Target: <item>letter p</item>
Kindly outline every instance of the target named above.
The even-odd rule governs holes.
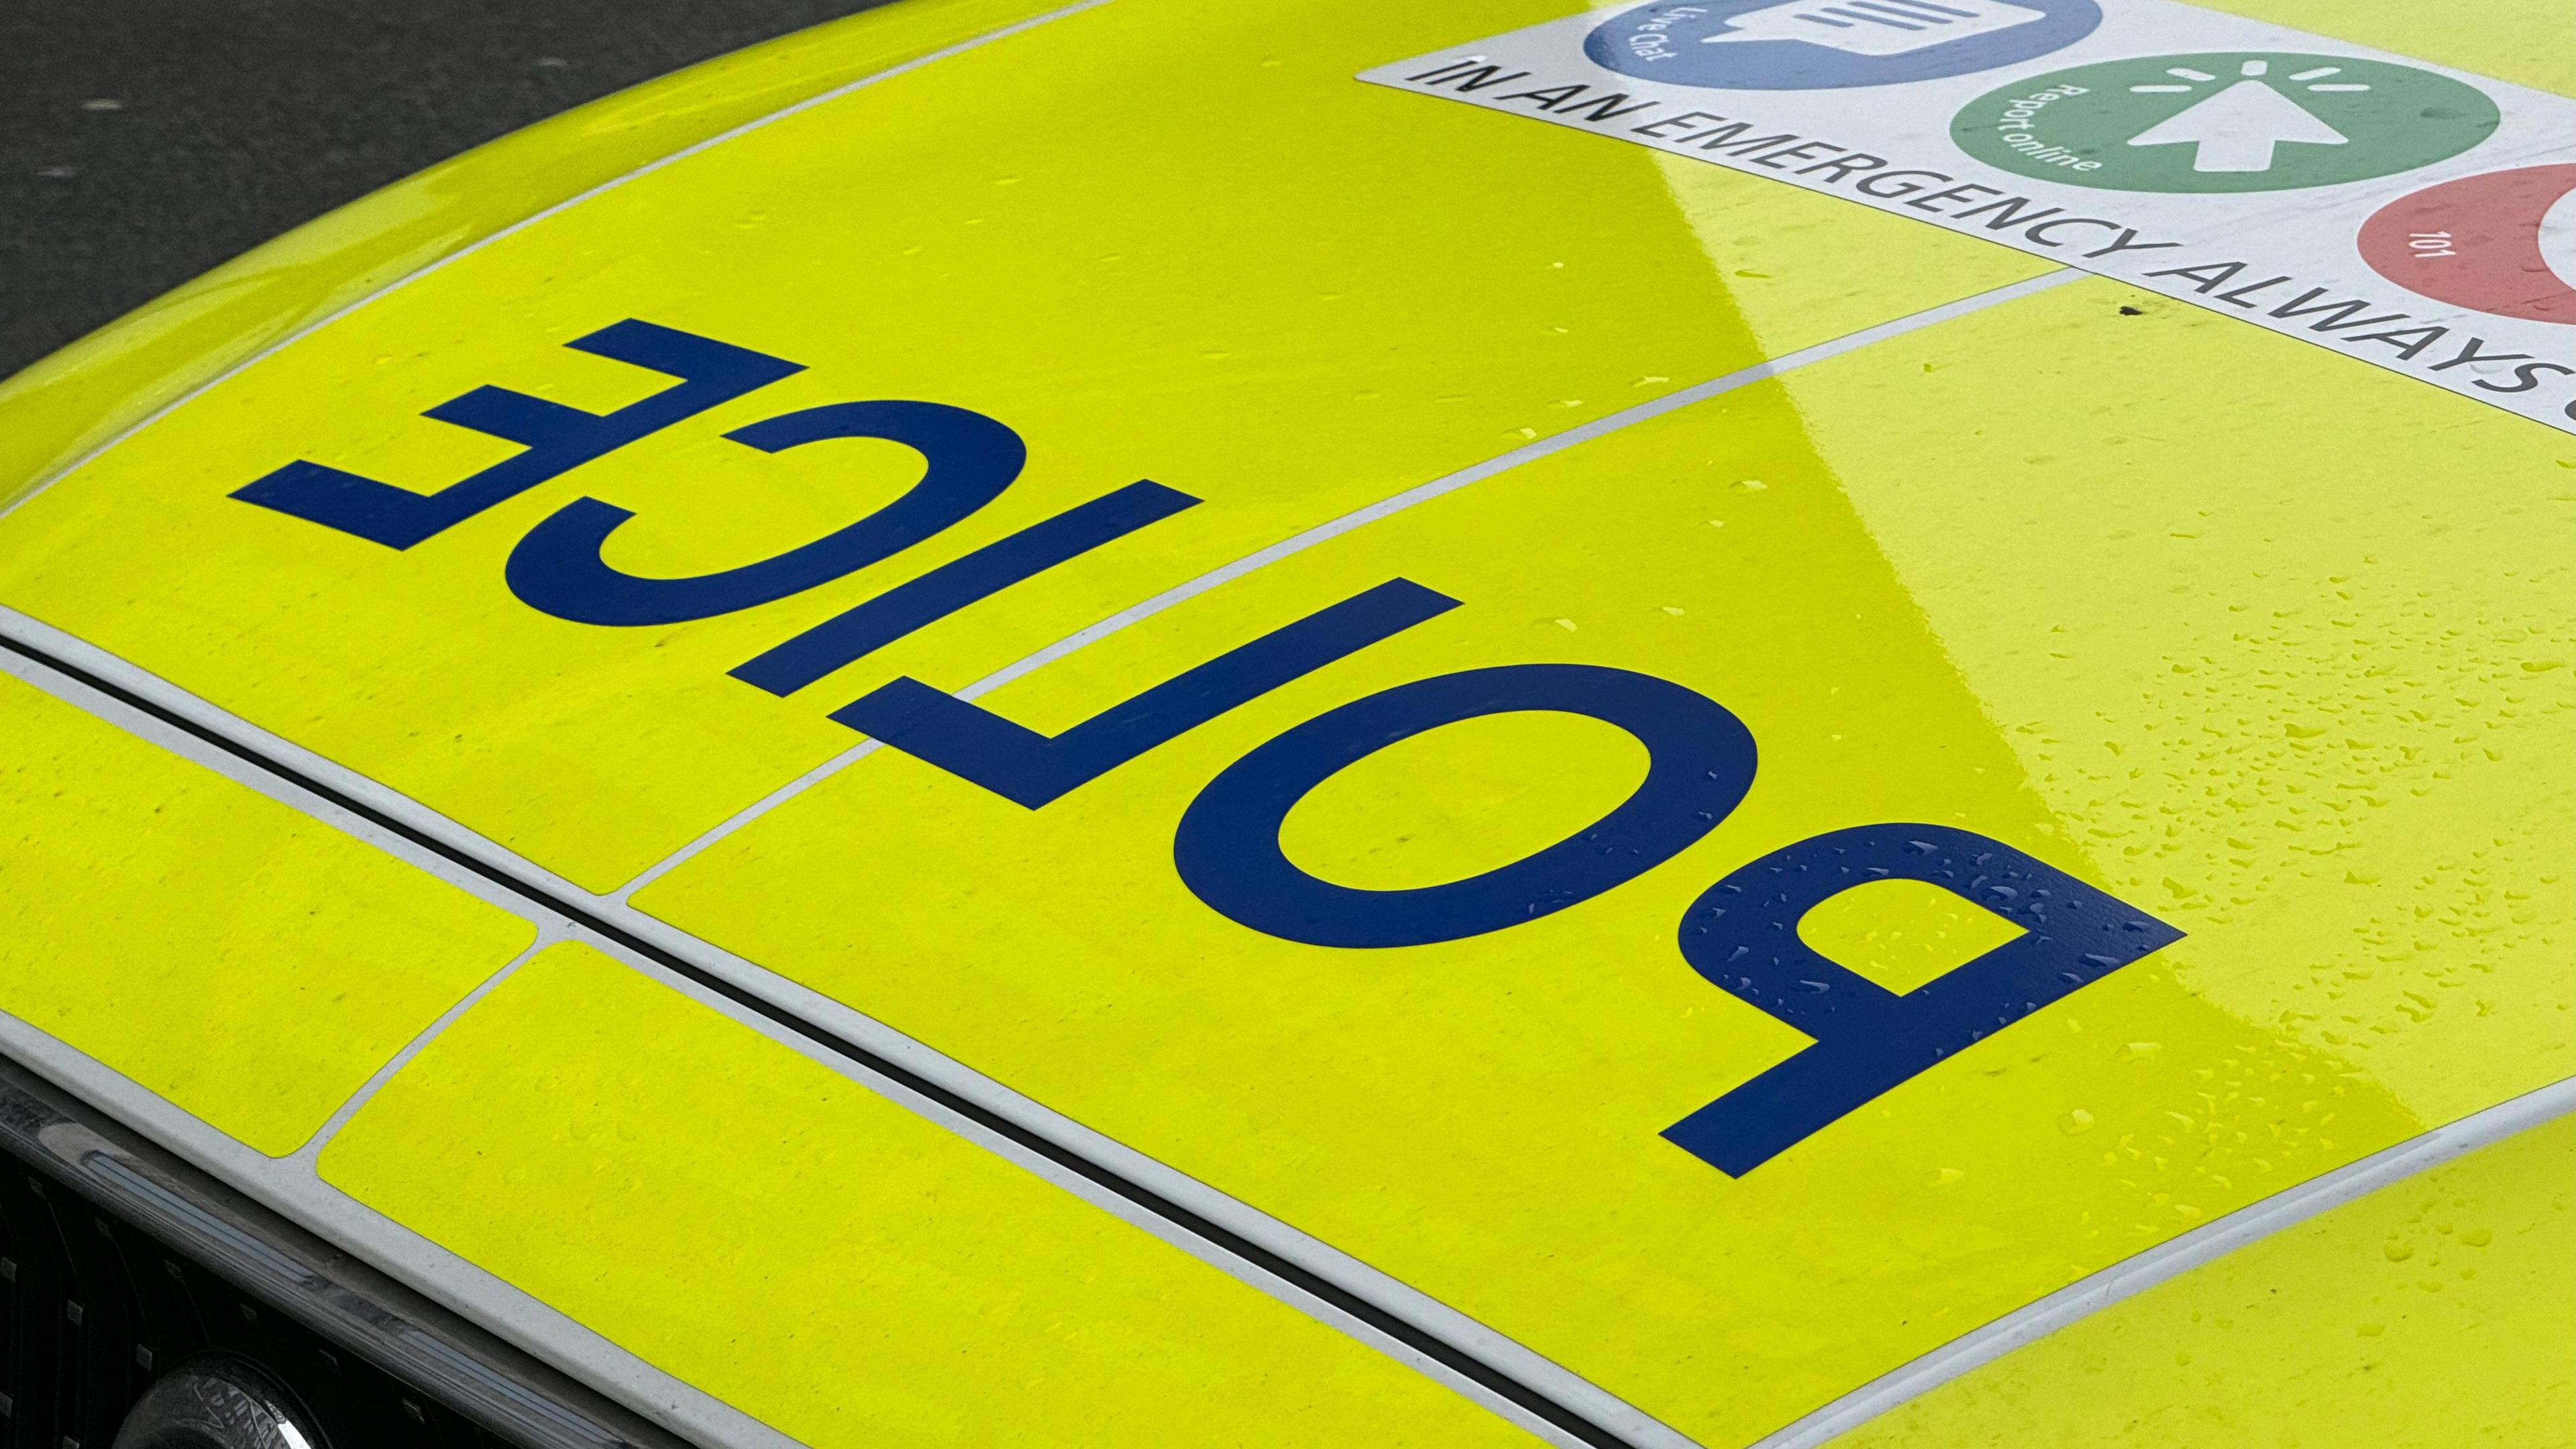
[[[1739,1177],[1835,1120],[1961,1049],[2181,937],[2183,932],[2016,850],[1976,833],[1932,825],[1880,824],[1835,831],[1797,843],[1735,871],[1702,894],[1685,913],[1679,935],[1684,958],[1709,981],[1816,1039],[1815,1043],[1666,1129],[1661,1135],[1732,1177]],[[2023,933],[1901,996],[1823,957],[1800,939],[1797,925],[1812,908],[1854,886],[1888,878],[1939,886],[2020,926]]]

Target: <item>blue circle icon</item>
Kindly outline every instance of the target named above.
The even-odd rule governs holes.
[[[1739,90],[1801,90],[1873,86],[1943,78],[2009,65],[2060,50],[2092,32],[2102,20],[2098,0],[1694,0],[1681,4],[1666,0],[1627,11],[1596,27],[1585,39],[1585,52],[1595,63],[1627,76],[1689,86]]]

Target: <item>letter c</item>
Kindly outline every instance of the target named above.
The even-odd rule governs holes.
[[[634,514],[594,498],[580,497],[537,524],[514,549],[504,571],[510,590],[529,606],[574,622],[613,626],[658,625],[707,618],[782,599],[874,564],[951,526],[991,501],[1015,480],[1025,463],[1026,447],[1015,432],[992,418],[962,408],[924,401],[882,400],[822,405],[755,422],[725,436],[769,454],[827,438],[875,438],[912,447],[928,460],[925,475],[903,495],[846,527],[766,560],[697,577],[655,578],[628,574],[606,565],[601,551],[608,537]]]

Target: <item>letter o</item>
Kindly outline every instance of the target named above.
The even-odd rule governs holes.
[[[1184,884],[1208,906],[1249,928],[1307,945],[1383,949],[1455,940],[1499,930],[1575,905],[1640,875],[1699,840],[1736,808],[1755,778],[1756,748],[1749,730],[1726,708],[1685,686],[1642,673],[1593,665],[1526,664],[1461,671],[1400,685],[1336,708],[1280,734],[1228,766],[1193,799],[1175,833],[1174,860]],[[1299,801],[1342,769],[1392,744],[1443,725],[1494,714],[1547,710],[1586,716],[1626,730],[1650,752],[1648,775],[1630,797],[1588,828],[1520,860],[1459,881],[1402,890],[1363,890],[1321,880],[1288,861],[1278,839],[1287,815]]]

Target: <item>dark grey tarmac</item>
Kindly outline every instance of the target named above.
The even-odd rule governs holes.
[[[878,0],[0,0],[0,376],[6,376],[175,286],[307,220],[466,149],[584,102],[720,54],[872,6]]]

